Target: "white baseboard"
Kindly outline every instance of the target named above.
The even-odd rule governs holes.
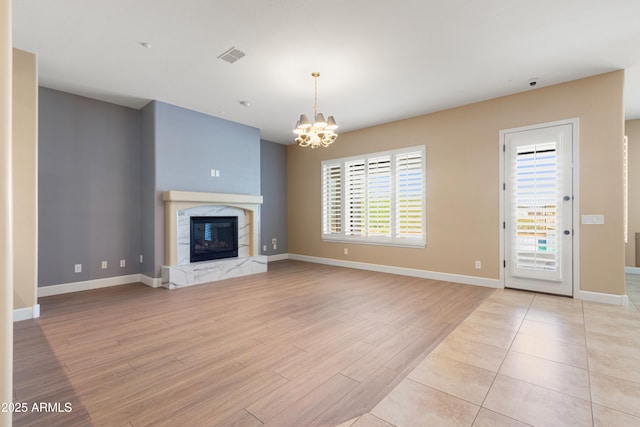
[[[153,278],[143,274],[140,274],[140,281],[144,284],[153,288],[157,288],[162,287],[162,279],[160,278]]]
[[[13,321],[15,322],[40,317],[40,305],[36,304],[35,306],[18,309],[13,309]]]
[[[283,254],[280,254],[268,256],[267,258],[267,262],[271,262],[283,260],[290,259],[288,252]]]
[[[141,274],[133,274],[131,275],[114,277],[77,282],[55,285],[40,287],[38,289],[38,297],[42,297],[62,294],[81,291],[121,285],[125,284],[141,282]]]
[[[376,264],[349,261],[325,258],[293,254],[289,254],[288,259],[310,262],[335,266],[353,268],[414,277],[472,285],[494,288],[503,288],[502,282],[498,279],[491,279],[478,277],[438,272]]]
[[[627,295],[618,295],[595,292],[578,290],[574,297],[581,300],[622,306],[629,306],[629,299]]]
[[[407,268],[326,258],[294,254],[279,254],[268,257],[268,262],[290,259],[321,264],[358,269],[444,281],[494,288],[503,288],[501,281],[497,279],[493,279]],[[153,288],[162,287],[162,278],[154,278],[141,274],[130,275],[41,287],[38,288],[38,297],[42,297],[126,284],[141,282]],[[628,307],[629,301],[628,295],[617,295],[578,290],[574,298],[586,301],[603,303]],[[37,303],[35,306],[14,310],[14,321],[40,317],[40,307]],[[625,273],[634,274],[640,274],[640,268],[632,267],[625,267]]]

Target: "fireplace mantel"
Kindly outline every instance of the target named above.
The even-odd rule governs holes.
[[[251,229],[249,256],[257,256],[259,252],[259,208],[263,201],[263,197],[259,195],[197,192],[177,191],[173,190],[163,192],[163,199],[165,203],[166,244],[165,262],[167,266],[178,266],[178,217],[181,210],[204,206],[224,206],[242,209],[247,212],[250,217]]]
[[[234,204],[263,204],[263,197],[259,195],[236,194],[228,193],[189,192],[176,190],[163,192],[163,199],[165,202],[184,203],[194,203],[194,206],[213,204],[220,204],[229,205],[229,203]]]

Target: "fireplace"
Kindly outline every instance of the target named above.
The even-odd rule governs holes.
[[[238,255],[238,217],[234,216],[192,216],[190,219],[190,262],[195,262],[237,257]]]
[[[213,282],[253,274],[267,272],[267,256],[259,254],[259,240],[260,206],[263,201],[262,196],[256,195],[194,192],[171,190],[164,192],[166,237],[165,250],[165,264],[161,268],[162,274],[161,285],[169,289],[174,289]],[[196,258],[203,261],[192,262],[191,234],[193,225],[191,218],[195,218],[196,237],[200,232],[200,239],[208,240],[212,243],[207,245],[207,251],[202,250],[204,245],[194,246]],[[206,217],[204,224],[215,216],[224,225],[235,221],[236,226],[231,226],[228,232],[223,231],[220,224],[209,222],[210,226],[199,224],[201,217]],[[219,241],[228,239],[229,233],[235,234],[232,243],[236,247],[227,252],[219,242],[215,248],[214,237]],[[199,257],[206,252],[213,258],[206,261]]]

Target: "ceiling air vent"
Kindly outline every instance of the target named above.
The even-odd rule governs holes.
[[[245,56],[245,53],[235,48],[236,47],[231,47],[220,55],[219,54],[218,58],[230,63],[233,63]]]

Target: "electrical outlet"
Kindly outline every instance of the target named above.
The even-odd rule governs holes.
[[[348,248],[344,248],[344,254],[347,255],[349,254],[349,252]]]
[[[143,263],[143,255],[139,255],[139,262],[142,263]]]
[[[75,264],[74,267],[74,273],[78,273],[82,272],[82,264]]]
[[[277,238],[272,238],[272,245],[276,245],[277,243]]]
[[[263,245],[263,251],[266,252],[267,250],[267,245]]]
[[[481,269],[481,261],[477,261],[479,260],[475,261],[475,269]]]
[[[107,269],[107,265],[108,265],[107,261],[102,261],[101,264],[101,268],[103,269]]]
[[[126,260],[122,259],[121,261],[120,259],[120,267],[125,267],[126,265]]]

